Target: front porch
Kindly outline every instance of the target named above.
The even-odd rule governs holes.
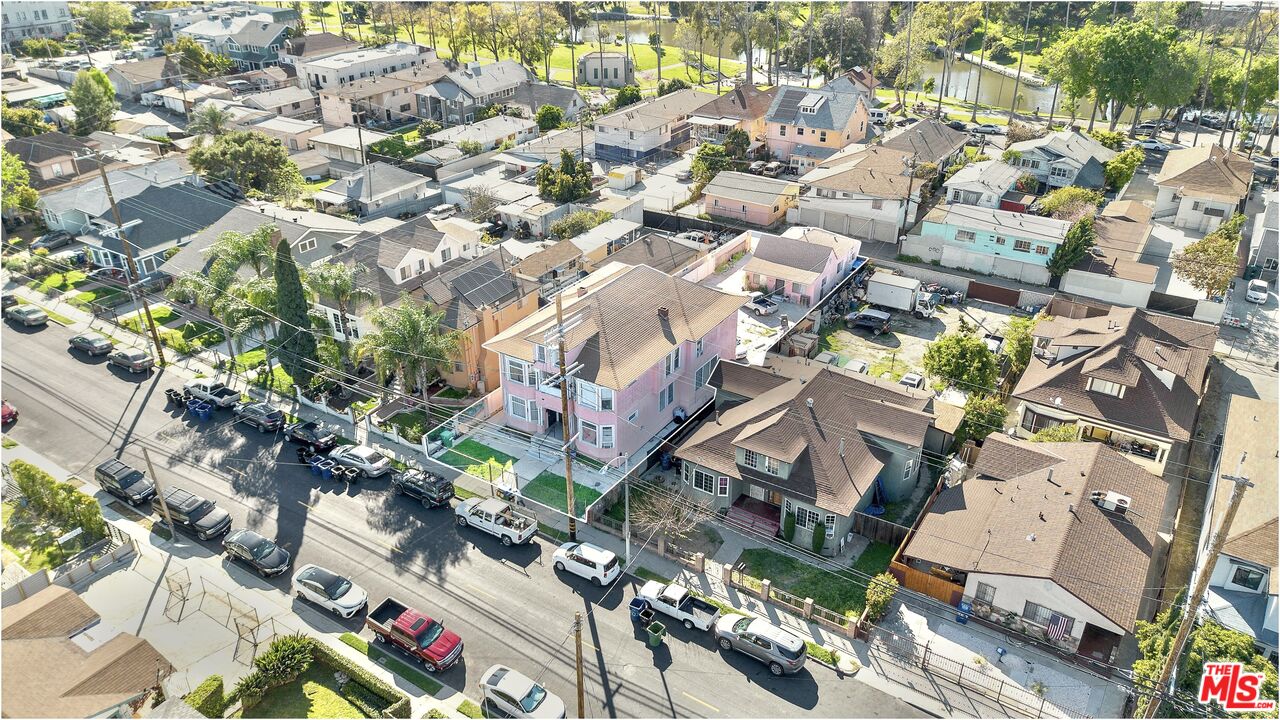
[[[782,511],[780,504],[775,504],[743,494],[738,497],[730,506],[727,513],[727,520],[736,525],[771,538],[777,536],[781,527]]]
[[[1103,442],[1118,451],[1132,456],[1138,463],[1143,461],[1162,465],[1166,459],[1168,447],[1115,430],[1095,425],[1080,423],[1081,441],[1086,442]]]

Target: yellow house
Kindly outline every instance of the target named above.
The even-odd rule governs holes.
[[[782,87],[776,94],[765,118],[767,144],[776,158],[788,164],[795,173],[802,174],[849,144],[865,142],[869,131],[869,113],[862,96],[829,90]]]

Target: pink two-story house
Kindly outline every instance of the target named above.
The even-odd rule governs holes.
[[[605,462],[636,455],[653,438],[664,434],[713,399],[710,376],[720,358],[733,358],[736,346],[737,314],[745,298],[672,277],[648,267],[609,263],[564,293],[563,312],[567,328],[566,363],[575,368],[570,390],[569,423],[578,453]],[[554,305],[548,305],[487,342],[484,346],[500,355],[503,371],[504,421],[507,426],[532,434],[560,438],[563,431],[562,403],[557,375],[556,315]]]
[[[787,301],[806,307],[812,307],[852,270],[860,250],[861,241],[814,227],[792,227],[781,235],[754,232],[752,256],[745,266],[744,289],[778,295]]]

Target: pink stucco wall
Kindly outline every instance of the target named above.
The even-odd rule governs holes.
[[[791,205],[787,198],[779,197],[777,205],[765,205],[726,199],[709,193],[704,195],[704,211],[714,217],[721,217],[766,227],[771,226],[785,215],[787,210]],[[774,213],[774,207],[779,209]],[[715,205],[718,200],[719,206]]]
[[[834,285],[844,273],[838,272],[840,261],[833,252],[828,258],[819,276],[812,284],[806,285],[803,293],[796,291],[796,283],[789,281],[784,281],[783,295],[787,301],[811,307],[819,301]],[[748,280],[754,285],[761,285],[769,291],[773,291],[776,281],[776,277],[760,274],[755,274]],[[756,282],[756,275],[764,279],[763,283]],[[844,271],[849,271],[847,266]],[[825,279],[825,288],[823,284]]]

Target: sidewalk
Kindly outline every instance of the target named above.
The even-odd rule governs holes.
[[[338,638],[349,629],[330,617],[265,584],[249,571],[225,564],[221,556],[178,534],[169,542],[105,505],[114,499],[87,483],[80,488],[103,503],[104,518],[134,540],[139,554],[103,571],[73,589],[101,616],[101,625],[137,635],[151,642],[177,669],[164,685],[171,695],[186,695],[211,674],[221,674],[228,690],[250,670],[255,642],[260,650],[274,637],[296,633],[306,634],[334,649],[411,698],[411,717],[422,717],[433,709],[452,717],[463,717],[457,707],[467,699],[461,691],[445,686],[434,696],[347,646]],[[40,467],[62,481],[72,474],[26,446],[19,445],[5,451],[5,460],[20,459]]]

